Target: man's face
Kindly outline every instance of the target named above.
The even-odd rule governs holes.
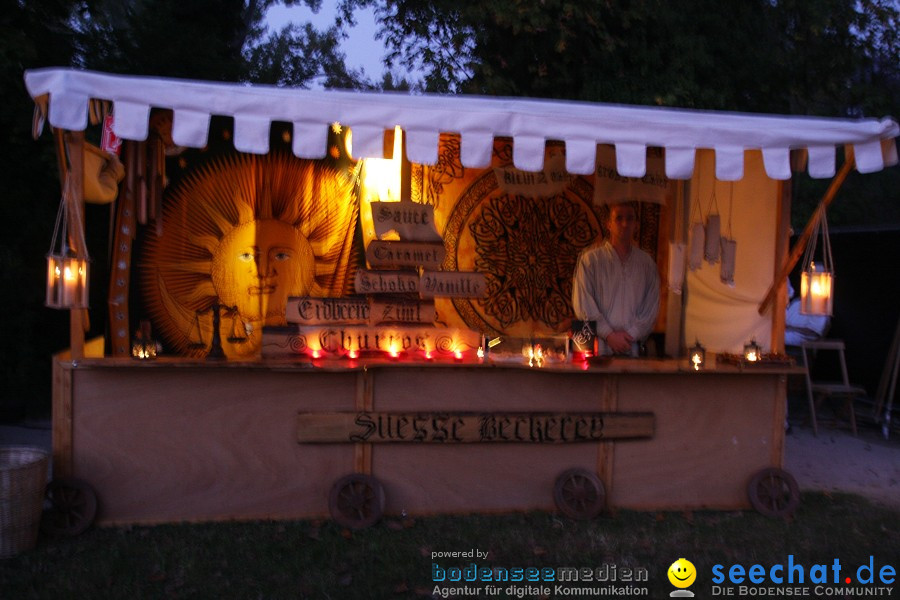
[[[610,213],[608,221],[608,226],[610,234],[610,239],[613,244],[621,243],[630,244],[633,240],[637,224],[637,218],[635,210],[631,204],[614,204],[610,209]]]

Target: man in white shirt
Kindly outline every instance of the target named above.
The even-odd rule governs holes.
[[[612,354],[637,356],[640,343],[652,332],[659,307],[659,278],[655,262],[649,255],[633,244],[633,240],[637,225],[636,207],[628,202],[611,205],[608,221],[609,238],[601,244],[584,250],[579,257],[573,283],[573,308],[577,319],[595,322],[600,354]]]

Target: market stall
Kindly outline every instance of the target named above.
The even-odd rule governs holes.
[[[589,517],[604,509],[760,508],[776,515],[793,510],[797,490],[781,468],[786,375],[797,370],[782,354],[791,172],[804,162],[811,176],[844,178],[851,167],[866,173],[897,163],[895,121],[782,117],[531,100],[317,91],[120,76],[62,69],[26,72],[26,84],[36,103],[36,136],[47,118],[59,141],[68,258],[84,258],[85,137],[104,122],[122,145],[109,290],[109,335],[92,347],[83,334],[88,269],[54,289],[72,315],[72,348],[54,362],[54,466],[57,474],[87,481],[100,498],[100,520],[109,523],[333,516],[352,526],[367,525],[381,514],[556,509],[575,517]],[[636,201],[639,245],[655,260],[664,289],[654,335],[644,358],[596,358],[580,344],[571,304],[571,278],[578,255],[601,235],[610,203]],[[844,166],[837,172],[837,148],[844,147]]]

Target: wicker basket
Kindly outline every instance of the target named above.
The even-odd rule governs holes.
[[[0,447],[0,558],[7,558],[35,547],[37,540],[47,479],[49,456],[47,452],[39,448],[29,447]]]

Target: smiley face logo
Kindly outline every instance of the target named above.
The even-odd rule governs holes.
[[[693,564],[689,561],[683,558],[678,558],[669,568],[667,573],[670,583],[677,588],[687,588],[695,582],[697,572]]]

